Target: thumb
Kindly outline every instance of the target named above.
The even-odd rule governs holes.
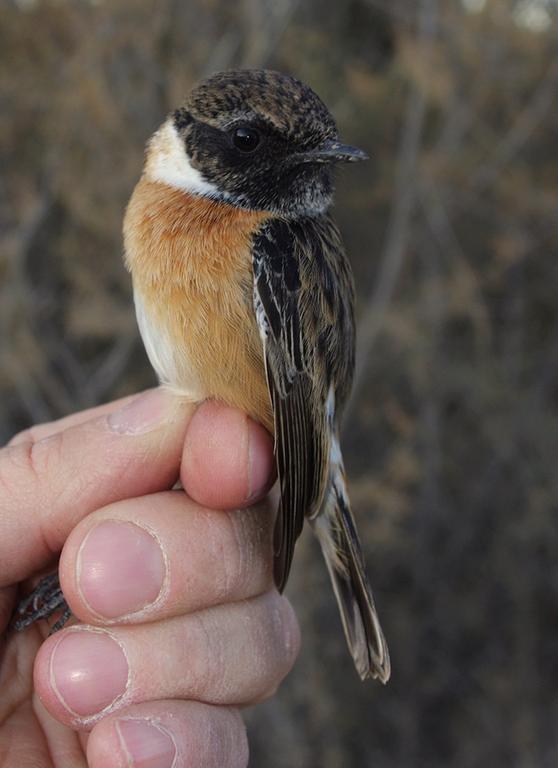
[[[170,488],[178,477],[182,449],[187,426],[195,408],[162,389],[155,389],[142,394],[128,402],[121,408],[51,434],[38,441],[20,440],[0,450],[0,587],[22,580],[49,563],[60,550],[70,532],[80,520],[94,510],[113,502]]]

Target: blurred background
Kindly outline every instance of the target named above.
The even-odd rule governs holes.
[[[126,202],[141,170],[144,142],[197,78],[231,66],[272,66],[307,80],[333,110],[344,140],[366,148],[372,161],[339,174],[336,211],[354,267],[358,292],[359,349],[355,393],[346,416],[344,442],[352,496],[392,657],[393,678],[387,687],[358,681],[346,649],[325,569],[309,533],[302,536],[288,590],[301,618],[304,644],[299,663],[276,697],[248,714],[253,766],[257,768],[509,768],[544,768],[558,765],[558,311],[558,3],[551,0],[163,0],[0,0],[0,443],[22,428],[148,386],[154,381],[135,328],[129,278],[122,265],[121,221]]]

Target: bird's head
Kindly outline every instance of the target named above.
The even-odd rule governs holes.
[[[338,162],[351,162],[367,158],[361,150],[340,143],[334,119],[322,101],[308,86],[289,76],[269,70],[239,70],[215,74],[194,88],[184,105],[171,115],[151,140],[148,149],[146,171],[148,177],[196,194],[201,194],[254,210],[267,210],[287,216],[319,214],[331,205],[333,190],[333,165]]]

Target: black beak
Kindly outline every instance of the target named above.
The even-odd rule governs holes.
[[[368,159],[368,155],[361,149],[335,141],[330,140],[313,150],[297,154],[295,157],[297,162],[329,163],[340,162],[355,162]]]

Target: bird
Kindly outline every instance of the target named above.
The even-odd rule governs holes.
[[[273,434],[280,498],[274,533],[274,580],[282,592],[289,576],[296,541],[307,519],[320,543],[337,601],[347,642],[359,676],[387,682],[391,674],[388,647],[380,625],[349,500],[339,437],[342,409],[349,395],[355,358],[354,284],[340,233],[330,212],[333,201],[335,165],[367,159],[363,150],[341,143],[333,116],[318,95],[299,79],[273,70],[254,69],[217,72],[193,87],[181,107],[170,113],[147,143],[143,172],[131,195],[124,217],[124,261],[131,274],[138,327],[149,359],[162,385],[195,403],[211,398],[243,410]]]
[[[243,410],[273,434],[280,498],[273,539],[274,581],[281,592],[287,583],[296,543],[306,519],[318,538],[335,593],[348,646],[361,679],[389,680],[391,669],[387,644],[380,624],[349,499],[340,443],[340,420],[350,391],[355,361],[354,283],[341,237],[330,211],[333,202],[335,165],[368,159],[363,150],[341,143],[333,116],[318,95],[299,79],[270,69],[219,71],[194,87],[182,106],[169,114],[147,143],[143,171],[126,208],[123,226],[125,264],[131,274],[138,326],[148,357],[162,385],[195,404],[211,398]],[[16,608],[11,625],[16,632],[56,612],[62,613],[50,632],[58,631],[71,616],[56,573],[44,579]]]

